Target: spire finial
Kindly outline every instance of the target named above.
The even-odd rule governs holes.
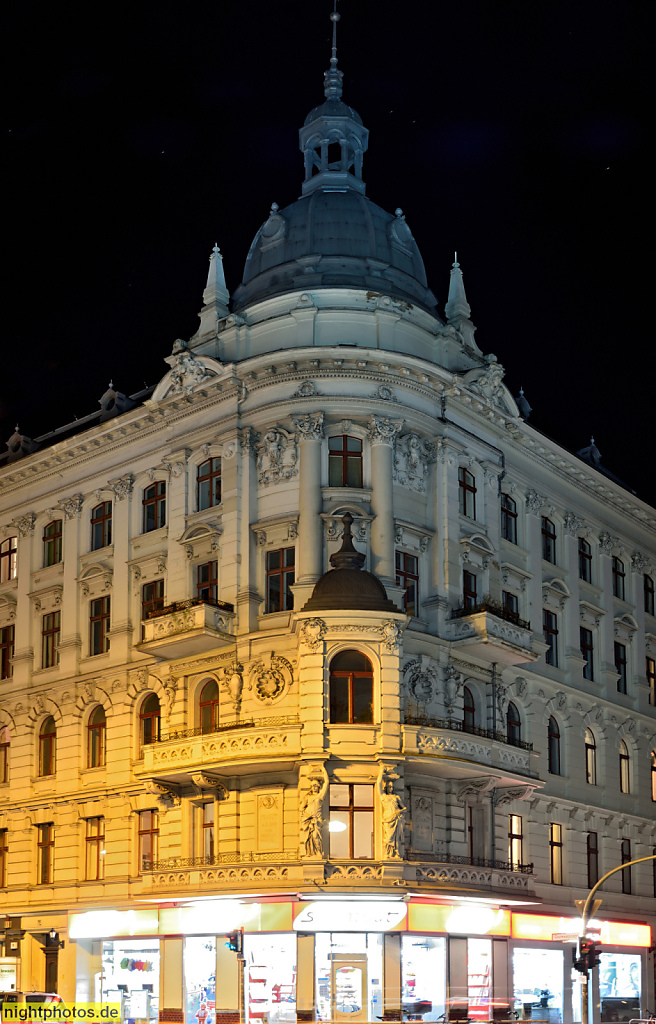
[[[459,268],[460,264],[459,266],[457,255],[457,251],[455,251],[454,254],[454,260],[453,267],[455,268]]]
[[[343,76],[342,72],[338,70],[337,63],[337,23],[341,18],[336,8],[337,4],[337,0],[333,0],[333,10],[330,15],[330,19],[333,25],[331,57],[330,62],[330,69],[324,73],[324,93],[327,99],[339,99],[342,94],[342,80]]]

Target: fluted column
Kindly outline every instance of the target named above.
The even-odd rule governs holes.
[[[318,412],[291,417],[298,432],[300,453],[299,462],[299,536],[297,579],[298,583],[308,583],[316,581],[323,571],[323,523],[320,517],[322,509],[321,482],[321,443],[324,437],[323,427],[324,413]]]
[[[385,582],[395,583],[393,492],[393,463],[394,441],[403,424],[403,420],[392,420],[372,415],[368,424],[371,455],[372,511],[375,517],[371,526],[371,570]]]

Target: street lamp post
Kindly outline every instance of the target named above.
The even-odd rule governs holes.
[[[588,921],[591,914],[590,910],[595,894],[605,880],[617,872],[638,863],[656,859],[656,855],[651,855],[635,859],[619,865],[603,875],[590,891],[583,905],[581,916],[581,921],[579,941],[587,938]],[[582,1024],[589,1024],[588,995],[588,972],[595,967],[591,965],[582,976]],[[601,901],[595,901],[595,912]]]

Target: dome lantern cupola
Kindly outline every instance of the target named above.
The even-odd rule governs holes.
[[[337,68],[336,41],[336,26],[340,16],[334,10],[330,15],[333,23],[332,53],[329,68],[324,75],[324,86],[325,102],[311,111],[299,132],[300,148],[304,156],[305,178],[302,188],[303,196],[318,189],[328,191],[342,191],[352,189],[365,194],[365,185],[362,179],[363,155],[368,145],[368,133],[357,112],[341,100],[343,73]]]

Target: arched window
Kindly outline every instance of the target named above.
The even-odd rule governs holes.
[[[472,519],[476,519],[476,489],[474,476],[467,470],[463,467],[460,467],[458,472],[459,490],[459,508],[460,514]]]
[[[54,718],[50,715],[42,724],[39,736],[39,776],[49,776],[55,774],[56,767],[56,727]]]
[[[501,530],[502,538],[514,544],[517,544],[517,506],[515,500],[505,493],[501,493]]]
[[[362,441],[358,438],[345,435],[338,435],[329,438],[329,486],[359,488],[363,487],[362,454]]]
[[[105,712],[102,706],[97,706],[90,715],[87,728],[88,732],[88,754],[87,763],[89,768],[104,766],[106,762],[106,717]]]
[[[651,751],[651,799],[656,802],[656,749]]]
[[[586,783],[592,785],[597,785],[596,750],[596,742],[595,737],[591,729],[587,728],[585,734],[585,756],[586,778]]]
[[[43,561],[44,568],[62,562],[62,521],[58,519],[52,521],[46,525],[43,531],[44,556]]]
[[[161,711],[159,698],[154,694],[150,694],[144,700],[141,706],[140,713],[140,750],[146,745],[159,741],[160,737],[160,719]]]
[[[203,734],[216,732],[219,727],[219,690],[217,682],[213,680],[209,680],[204,685],[201,692],[200,703],[200,713],[201,731]]]
[[[619,771],[620,793],[630,793],[630,757],[627,745],[622,739],[619,746]]]
[[[512,745],[518,745],[521,740],[521,720],[518,709],[513,702],[509,702],[506,715],[507,733],[507,742]]]
[[[373,670],[369,659],[359,651],[347,650],[335,656],[330,664],[330,723],[343,723],[353,724],[373,722]]]
[[[469,687],[465,686],[463,691],[464,707],[463,732],[473,732],[476,726],[475,717],[475,702],[471,691]]]
[[[0,543],[0,584],[16,578],[17,573],[17,538],[13,536]]]
[[[546,561],[556,565],[556,531],[554,523],[548,517],[542,517],[542,526],[541,530],[542,536],[542,558]]]
[[[548,724],[548,770],[550,774],[561,775],[560,748],[560,732],[558,724],[554,717],[550,716]]]

